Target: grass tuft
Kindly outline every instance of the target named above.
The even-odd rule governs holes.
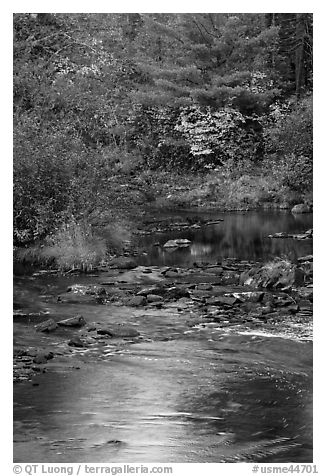
[[[107,251],[105,240],[94,235],[90,225],[83,222],[78,222],[73,219],[70,222],[62,225],[47,239],[47,242],[43,249],[42,255],[54,260],[61,271],[67,271],[73,269],[79,269],[85,272],[91,270],[105,260]]]

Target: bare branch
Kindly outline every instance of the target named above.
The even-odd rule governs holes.
[[[204,35],[200,28],[199,27],[199,26],[194,18],[193,17],[193,21],[201,35],[205,43],[207,43],[207,39]]]

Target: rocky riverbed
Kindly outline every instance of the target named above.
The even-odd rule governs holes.
[[[312,256],[300,257],[296,264],[280,261],[268,266],[242,260],[228,259],[212,264],[194,264],[192,268],[168,267],[138,267],[132,258],[124,257],[111,261],[108,266],[98,269],[96,275],[82,277],[85,284],[73,283],[75,276],[69,275],[70,284],[60,294],[51,294],[48,289],[39,299],[45,309],[29,312],[20,305],[18,295],[14,315],[14,382],[32,380],[35,375],[45,372],[59,361],[63,364],[73,353],[90,351],[94,348],[119,352],[122,347],[146,340],[168,340],[183,337],[189,333],[227,328],[234,332],[244,332],[259,331],[276,335],[280,332],[302,339],[312,339]],[[88,306],[101,308],[101,318],[95,321],[93,312],[90,318],[87,312]],[[157,328],[151,326],[151,334],[146,325],[148,318],[157,322]],[[74,308],[77,304],[79,313],[74,315]],[[37,279],[39,274],[35,273],[30,280]],[[60,314],[60,306],[64,307],[64,313]],[[71,304],[71,314],[67,313]],[[53,272],[50,276],[53,283]]]
[[[265,212],[241,214],[183,214],[179,212],[171,218],[170,213],[149,218],[138,234],[139,242],[124,254],[87,274],[72,270],[64,275],[53,269],[14,276],[14,462],[255,462],[312,462],[312,336],[313,270],[311,216]]]

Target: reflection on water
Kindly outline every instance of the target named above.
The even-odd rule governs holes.
[[[271,239],[267,236],[278,232],[295,233],[304,232],[312,227],[313,222],[312,214],[293,215],[289,212],[258,211],[260,212],[241,212],[212,214],[193,212],[192,214],[183,212],[185,216],[215,219],[221,218],[225,220],[218,224],[205,226],[197,230],[177,231],[172,231],[168,233],[158,233],[142,238],[142,244],[146,249],[148,255],[141,258],[142,264],[151,265],[155,264],[162,265],[188,265],[196,261],[215,261],[225,258],[235,258],[247,260],[267,260],[277,256],[286,256],[292,259],[312,252],[312,240],[302,241],[290,239]],[[188,248],[184,248],[176,250],[166,249],[153,245],[159,242],[161,246],[167,241],[174,238],[186,238],[192,241],[192,245]],[[182,222],[183,215],[178,212],[178,216]]]
[[[78,372],[52,372],[39,379],[40,387],[25,384],[24,393],[16,389],[16,431],[19,436],[16,446],[16,461],[99,462],[196,462],[251,461],[311,461],[311,375],[307,372],[305,361],[312,353],[311,343],[288,342],[277,338],[269,349],[269,339],[221,335],[216,341],[182,340],[139,344],[133,345],[127,353],[92,365],[86,361]],[[30,407],[26,413],[26,401]]]
[[[312,341],[299,341],[293,333],[289,336],[283,323],[279,322],[276,336],[240,329],[189,328],[183,315],[173,311],[135,309],[120,306],[57,302],[56,296],[72,284],[100,284],[103,276],[63,276],[25,276],[15,279],[16,306],[26,312],[47,311],[58,320],[82,313],[88,322],[100,324],[121,322],[138,326],[144,341],[136,344],[121,341],[115,352],[110,341],[83,349],[72,350],[67,358],[67,343],[70,331],[59,329],[52,335],[34,333],[35,321],[15,321],[14,338],[17,346],[55,346],[56,355],[45,374],[40,373],[31,381],[14,385],[14,462],[183,462],[312,462]],[[187,264],[197,261],[219,260],[226,257],[257,260],[286,255],[293,257],[311,253],[312,243],[287,239],[271,240],[268,235],[277,232],[299,233],[312,227],[312,215],[296,217],[288,213],[260,213],[237,213],[220,215],[224,220],[221,224],[206,226],[199,230],[162,234],[142,239],[149,255],[140,258],[144,264]],[[152,246],[157,240],[163,245],[169,238],[183,237],[192,240],[191,248],[171,252]],[[114,279],[126,278],[117,271]]]

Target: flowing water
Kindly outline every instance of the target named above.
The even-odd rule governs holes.
[[[90,323],[122,322],[136,326],[142,336],[138,339],[101,339],[84,349],[67,349],[68,330],[61,329],[50,335],[35,333],[34,326],[38,319],[17,320],[14,325],[14,342],[19,347],[40,345],[52,349],[58,354],[47,367],[47,372],[36,375],[33,380],[14,384],[14,462],[231,462],[312,462],[312,343],[310,339],[302,339],[294,327],[291,333],[283,332],[282,323],[275,333],[250,331],[243,326],[216,328],[189,327],[177,308],[144,310],[122,306],[57,302],[56,296],[73,283],[95,284],[103,281],[103,276],[85,277],[36,275],[16,277],[15,282],[15,306],[26,312],[47,312],[59,320],[81,313]],[[279,239],[274,245],[264,236],[279,231],[303,232],[311,226],[311,216],[302,217],[302,224],[288,214],[274,214],[271,222],[264,213],[255,217],[253,228],[244,228],[245,215],[238,214],[226,215],[222,224],[179,235],[193,238],[193,246],[211,245],[210,253],[198,252],[195,259],[213,261],[224,255],[248,259],[273,255],[274,246],[284,254],[300,255],[312,252],[311,243]],[[157,247],[150,247],[154,242],[176,237],[177,233],[144,237],[148,254],[143,256],[143,265],[188,263],[195,260],[191,249],[159,256]],[[115,275],[123,283],[134,280],[129,272]]]

